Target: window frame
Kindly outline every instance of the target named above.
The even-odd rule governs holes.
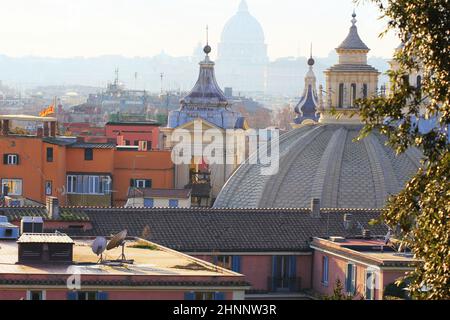
[[[345,87],[344,83],[339,83],[338,88],[338,104],[337,102],[338,108],[343,108],[344,106],[345,99],[344,96],[344,87]]]
[[[45,195],[47,196],[51,196],[53,192],[53,186],[52,181],[48,180],[46,181],[45,182],[44,187]],[[47,192],[47,188],[49,185],[50,191],[51,192]]]
[[[232,264],[233,256],[231,255],[220,255],[216,257],[216,261],[215,265],[216,265],[223,268],[228,270],[232,270]],[[229,261],[226,261],[227,260]]]
[[[54,161],[54,148],[52,147],[47,147],[46,150],[46,161],[50,163]],[[50,150],[50,154],[49,156],[49,152]]]
[[[103,175],[81,174],[68,174],[66,177],[66,186],[67,194],[92,195],[98,195],[103,196],[110,195],[111,191],[111,177]],[[109,183],[105,182],[106,179],[107,181],[109,177]],[[80,186],[82,190],[78,190]]]
[[[19,178],[2,178],[1,181],[1,185],[2,187],[5,183],[8,184],[8,195],[17,196],[22,196],[23,194],[23,180]],[[12,192],[13,188],[10,188],[8,182],[13,182],[15,183],[20,182],[20,193],[14,193]]]
[[[346,268],[345,290],[345,292],[349,295],[355,295],[356,293],[356,285],[357,277],[356,279],[357,268],[356,264],[352,262],[348,262]],[[351,265],[351,278],[349,278],[349,268]]]
[[[6,160],[6,165],[18,165],[19,163],[19,158],[18,154],[7,154],[6,156],[7,162]]]
[[[94,159],[94,149],[92,148],[85,148],[84,151],[84,160],[87,161],[93,161]]]
[[[41,301],[46,300],[46,290],[27,290],[26,295],[26,300],[31,301]],[[40,296],[40,299],[36,300],[33,300],[32,298],[32,294],[39,292]]]
[[[376,272],[373,270],[366,270],[365,273],[365,282],[364,280],[365,286],[364,285],[365,298],[366,300],[375,300],[375,296],[376,278]],[[371,275],[372,277],[371,279],[372,283],[372,287],[373,288],[368,288],[368,276]],[[367,296],[368,290],[369,289],[370,291],[370,298],[368,299],[368,294]]]
[[[323,255],[322,258],[322,273],[321,282],[324,286],[328,286],[329,282],[329,257],[325,255]]]
[[[144,202],[143,204],[145,208],[154,208],[154,198],[144,198]],[[151,206],[147,206],[146,204],[146,201],[151,202]]]
[[[179,199],[169,199],[168,204],[169,208],[179,208]],[[176,205],[172,205],[175,203],[176,203]]]

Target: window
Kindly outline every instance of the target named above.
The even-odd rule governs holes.
[[[97,296],[96,292],[78,292],[77,295],[77,300],[96,300]]]
[[[152,180],[150,179],[131,179],[130,182],[130,187],[141,188],[151,188],[152,186]]]
[[[8,195],[14,195],[18,196],[22,195],[22,180],[20,179],[2,179],[2,185],[6,185],[8,192],[7,190]]]
[[[328,285],[329,273],[328,258],[327,256],[323,256],[322,259],[322,285],[323,283],[326,287]]]
[[[416,89],[419,95],[420,96],[421,96],[422,82],[422,78],[419,74],[416,79]]]
[[[81,175],[80,175],[67,175],[67,192],[71,194],[96,194],[100,195],[105,194],[109,194],[111,191],[111,178],[108,176]]]
[[[92,161],[93,159],[93,149],[91,148],[88,148],[84,149],[84,159],[87,161]]]
[[[19,155],[15,154],[4,154],[3,164],[4,163],[6,165],[18,165],[19,163]]]
[[[216,292],[186,292],[185,295],[185,300],[224,300],[224,297],[225,299],[224,293]]]
[[[154,206],[154,199],[152,198],[144,198],[144,207],[149,208],[153,208]]]
[[[368,96],[368,86],[367,84],[363,84],[363,97],[365,100]]]
[[[368,270],[366,271],[365,284],[365,299],[368,300],[374,300],[375,297],[374,296],[376,284],[376,274],[374,271]]]
[[[296,274],[296,256],[273,256],[272,261],[272,268],[271,291],[297,291]]]
[[[45,291],[35,290],[31,291],[27,291],[27,300],[45,300]]]
[[[52,181],[46,181],[45,184],[45,194],[48,196],[52,195]]]
[[[70,300],[84,300],[82,301],[91,300],[108,300],[108,293],[106,292],[84,291],[69,291],[67,294],[67,299]]]
[[[216,260],[216,262],[215,264],[220,267],[230,270],[232,269],[232,256],[217,256],[215,260]]]
[[[179,204],[179,201],[176,199],[169,199],[169,207],[172,208],[178,208]]]
[[[344,85],[345,84],[341,83],[339,85],[339,90],[338,95],[339,93],[338,100],[339,98],[338,103],[338,107],[342,108],[344,103]]]
[[[53,162],[53,149],[52,147],[48,147],[46,150],[46,154],[47,162]]]
[[[346,292],[349,294],[354,295],[356,290],[356,265],[351,263],[348,263],[347,265],[346,280]]]
[[[152,150],[152,141],[147,141],[147,149],[148,151]]]
[[[354,107],[355,105],[355,101],[357,97],[356,96],[356,84],[354,83],[352,84],[351,85],[351,106]]]

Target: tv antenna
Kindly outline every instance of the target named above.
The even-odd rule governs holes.
[[[91,246],[92,251],[98,256],[100,256],[98,262],[102,262],[103,260],[103,253],[106,249],[107,245],[107,241],[106,238],[102,237],[97,237],[93,242]]]

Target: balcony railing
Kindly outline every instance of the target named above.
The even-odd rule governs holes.
[[[301,288],[301,278],[299,277],[268,277],[268,288],[269,292],[299,292]]]

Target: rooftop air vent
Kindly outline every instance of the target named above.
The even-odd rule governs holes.
[[[331,236],[329,237],[330,241],[334,242],[339,243],[345,242],[345,238],[340,236]]]

